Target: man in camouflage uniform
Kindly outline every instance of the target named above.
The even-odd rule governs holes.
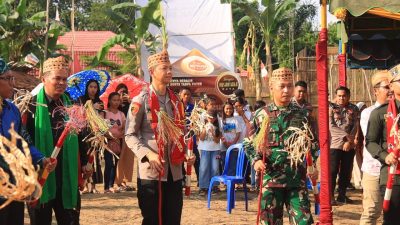
[[[285,204],[288,210],[291,224],[297,224],[304,225],[314,223],[310,211],[310,205],[306,183],[306,166],[304,162],[297,162],[297,164],[291,164],[291,157],[289,157],[290,146],[285,145],[285,140],[293,133],[287,129],[290,127],[303,128],[303,123],[309,124],[309,111],[301,108],[292,102],[291,99],[293,92],[293,75],[290,69],[284,68],[274,70],[270,80],[270,88],[274,102],[256,111],[253,121],[253,125],[255,129],[256,135],[260,133],[263,120],[267,117],[269,118],[268,139],[268,148],[263,150],[266,155],[264,163],[262,153],[256,149],[254,139],[245,141],[246,154],[256,171],[263,171],[263,182],[261,206],[261,219],[265,224],[278,225],[283,224],[283,205]],[[312,141],[312,149],[304,149],[302,152],[310,150],[315,159],[317,148],[316,140]],[[318,174],[317,170],[314,170],[313,177]]]

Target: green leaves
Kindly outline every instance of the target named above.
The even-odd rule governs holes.
[[[132,2],[123,2],[125,3],[121,3],[113,6],[111,8],[113,11],[121,9],[132,8],[136,10],[140,9],[140,6]]]
[[[132,40],[129,38],[124,34],[117,34],[117,35],[113,37],[106,41],[106,42],[99,51],[91,64],[93,66],[98,66],[99,63],[104,60],[107,54],[112,47],[116,45],[120,45],[129,46],[131,43],[132,45]]]
[[[6,58],[10,61],[21,62],[28,53],[33,53],[43,61],[45,51],[44,42],[46,34],[45,13],[44,11],[36,13],[32,16],[29,17],[29,14],[27,6],[28,2],[27,0],[19,0],[18,2],[13,0],[0,0],[0,56]],[[49,45],[48,52],[50,54],[59,49],[59,47],[56,43],[58,38],[62,33],[65,28],[61,25],[53,21],[50,23],[49,36]]]

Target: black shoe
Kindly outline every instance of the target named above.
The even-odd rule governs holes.
[[[349,190],[356,190],[356,189],[353,184],[350,183],[347,188]]]
[[[337,202],[345,204],[352,204],[355,202],[346,196],[338,196],[337,201]]]
[[[206,196],[208,194],[208,190],[206,189],[200,189],[198,194],[200,195],[198,196]]]
[[[337,206],[338,204],[336,200],[332,199],[331,202],[331,206]]]
[[[211,193],[213,195],[215,195],[220,191],[218,187],[216,186],[217,187],[213,187]]]

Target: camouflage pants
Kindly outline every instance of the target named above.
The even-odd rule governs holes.
[[[261,205],[261,220],[264,222],[261,224],[276,225],[283,225],[283,207],[285,204],[288,211],[289,216],[290,224],[295,225],[308,225],[313,223],[313,219],[310,210],[310,202],[308,196],[308,192],[306,188],[302,188],[298,187],[294,188],[278,188],[264,187],[263,189]]]

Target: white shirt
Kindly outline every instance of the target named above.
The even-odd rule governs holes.
[[[247,127],[245,122],[242,116],[234,116],[237,117],[238,122],[241,127],[241,133],[239,137],[238,143],[242,143],[242,142],[246,136],[248,131],[247,132]],[[244,114],[247,119],[247,120],[251,121],[252,117],[252,113],[248,111],[245,111],[245,114]]]
[[[199,140],[198,144],[198,148],[199,150],[208,151],[217,151],[221,149],[220,142],[216,143],[214,140],[215,129],[216,129],[211,123],[207,122],[205,125],[206,135],[204,140]],[[206,120],[207,116],[205,115],[208,113],[204,112],[201,116],[202,121],[203,120]]]
[[[377,159],[373,158],[371,154],[370,154],[365,146],[365,142],[364,141],[363,156],[363,160],[361,170],[366,173],[373,176],[379,176],[380,174],[381,164]],[[361,129],[365,138],[366,133],[367,135],[368,122],[372,111],[381,105],[380,103],[376,102],[375,104],[363,110],[361,114],[360,123]]]
[[[231,142],[235,139],[237,134],[241,132],[242,132],[242,127],[240,123],[239,122],[237,117],[233,116],[234,117],[225,118],[225,121],[220,120],[220,129],[223,135],[223,136],[227,142]],[[221,146],[222,150],[226,150],[225,146],[224,146],[221,141]]]

